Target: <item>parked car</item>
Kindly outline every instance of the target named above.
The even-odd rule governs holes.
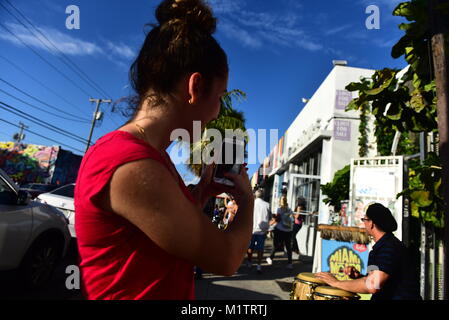
[[[49,192],[59,187],[58,185],[47,184],[35,183],[28,183],[30,184],[25,184],[20,187],[20,190],[26,191],[30,193],[31,195],[31,199],[35,199],[40,194]]]
[[[57,265],[65,255],[70,241],[70,234],[68,228],[68,221],[60,211],[50,206],[30,200],[30,194],[18,188],[5,172],[0,169],[0,271],[19,270],[20,280],[30,288],[40,288],[49,281]]]
[[[69,227],[70,233],[73,238],[76,238],[75,227],[74,229],[75,221],[74,198],[74,194],[75,184],[69,184],[64,186],[47,193],[40,194],[36,199],[36,201],[46,204],[50,205],[60,210],[69,221]]]

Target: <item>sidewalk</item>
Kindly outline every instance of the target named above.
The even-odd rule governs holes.
[[[311,272],[312,268],[312,262],[306,262],[298,261],[297,255],[293,254],[293,270],[286,269],[287,259],[282,252],[277,252],[271,266],[267,264],[265,260],[268,256],[273,244],[272,239],[266,239],[264,258],[262,265],[262,274],[257,274],[255,263],[256,254],[253,254],[253,265],[250,269],[246,265],[246,257],[243,261],[236,274],[231,277],[227,277],[219,276],[204,272],[202,280],[196,280],[195,284],[196,288],[196,300],[290,300],[290,293],[295,276],[302,272]]]

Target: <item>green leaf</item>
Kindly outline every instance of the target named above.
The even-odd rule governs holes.
[[[391,69],[384,69],[376,72],[375,77],[378,76],[379,78],[378,84],[381,85],[377,88],[365,91],[366,94],[371,95],[377,95],[383,91],[390,86],[392,82],[395,78],[397,72]]]
[[[433,201],[433,200],[429,198],[430,194],[430,192],[428,191],[415,191],[411,193],[410,197],[418,207],[426,207],[431,205]]]
[[[395,59],[396,59],[400,57],[405,54],[405,48],[409,46],[411,42],[411,38],[407,35],[404,35],[393,47],[391,52],[391,56]]]
[[[349,84],[345,87],[346,90],[351,91],[359,91],[367,89],[367,87],[365,83],[361,82],[353,82]]]
[[[416,218],[419,218],[420,217],[419,208],[416,204],[417,203],[412,202],[410,206],[411,210],[411,215]]]
[[[394,9],[393,14],[395,16],[397,16],[408,17],[412,15],[411,4],[410,2],[405,2],[401,3]]]
[[[418,113],[420,113],[427,105],[427,104],[422,95],[419,89],[417,89],[412,92],[412,96],[410,101],[410,105],[413,110]]]
[[[392,120],[397,120],[401,119],[402,113],[402,108],[401,108],[396,104],[391,104],[387,112],[387,117]]]

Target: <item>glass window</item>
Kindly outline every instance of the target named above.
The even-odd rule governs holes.
[[[4,179],[0,179],[0,192],[11,191],[10,187],[7,185],[5,181],[2,180]]]
[[[74,198],[74,191],[75,185],[69,185],[62,187],[51,192],[53,194],[66,197]]]
[[[296,209],[299,198],[301,202],[305,202],[305,206],[304,211],[308,213],[317,212],[319,208],[320,182],[321,149],[316,149],[315,151],[299,161],[297,163],[293,168],[295,173],[314,176],[319,176],[316,178],[306,178],[294,177],[292,183],[292,193],[293,199],[291,199],[292,209]]]

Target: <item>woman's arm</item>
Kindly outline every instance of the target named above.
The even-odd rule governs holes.
[[[111,211],[123,217],[135,225],[162,249],[175,256],[182,258],[211,272],[224,275],[232,275],[240,265],[251,237],[252,225],[253,202],[251,187],[245,170],[239,175],[229,175],[237,187],[230,189],[240,206],[239,213],[231,227],[224,231],[217,228],[200,209],[185,197],[171,173],[159,162],[150,159],[146,159],[126,164],[118,168],[113,175],[108,188],[101,199],[100,204],[104,209]]]

